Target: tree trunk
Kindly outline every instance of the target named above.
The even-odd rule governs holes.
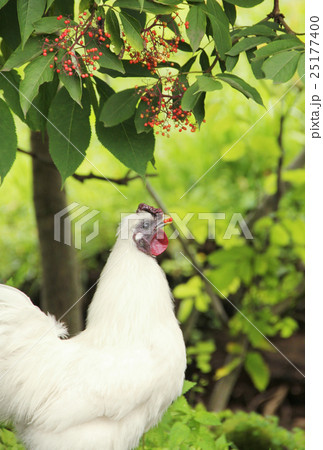
[[[63,320],[68,326],[70,334],[74,334],[82,329],[81,302],[77,302],[81,296],[81,285],[78,273],[75,251],[74,247],[54,240],[54,215],[58,212],[67,207],[66,192],[61,187],[61,178],[50,157],[48,146],[48,135],[43,136],[40,132],[31,132],[31,145],[32,151],[36,156],[33,160],[33,195],[40,247],[42,270],[42,278],[41,307],[43,311],[53,313],[58,320],[64,315]],[[71,311],[65,314],[71,307]]]

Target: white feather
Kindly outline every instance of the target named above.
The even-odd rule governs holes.
[[[29,450],[126,450],[136,447],[142,434],[157,423],[166,409],[181,392],[186,364],[185,348],[182,335],[173,311],[173,301],[165,275],[155,259],[139,251],[132,237],[132,232],[138,220],[148,213],[129,216],[123,220],[117,241],[100,278],[99,284],[89,309],[86,330],[71,339],[60,339],[66,336],[66,328],[52,317],[44,314],[21,292],[11,287],[0,285],[0,420],[12,420]]]

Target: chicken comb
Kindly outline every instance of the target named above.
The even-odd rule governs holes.
[[[162,209],[158,208],[154,208],[153,206],[150,206],[144,203],[140,203],[137,209],[136,213],[142,212],[145,211],[150,213],[151,214],[155,216],[159,214],[163,214],[163,213]]]

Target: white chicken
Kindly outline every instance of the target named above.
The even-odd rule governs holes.
[[[75,337],[67,340],[65,326],[36,308],[26,295],[14,288],[0,285],[0,421],[9,420],[13,422],[21,439],[29,450],[126,450],[136,447],[143,433],[158,423],[166,409],[181,393],[186,365],[186,356],[183,337],[174,313],[172,296],[165,275],[154,257],[167,248],[168,240],[162,228],[170,219],[165,219],[161,210],[141,204],[136,212],[123,219],[120,226],[116,243],[100,277],[99,283],[88,312],[86,329]]]

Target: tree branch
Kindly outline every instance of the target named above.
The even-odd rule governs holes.
[[[283,144],[283,132],[284,122],[286,117],[283,113],[280,118],[279,132],[278,134],[277,141],[280,151],[280,155],[278,160],[277,171],[277,186],[275,195],[274,200],[274,211],[277,211],[279,207],[280,200],[282,196],[284,188],[284,186],[282,180],[282,171],[285,153],[284,147]]]
[[[115,178],[107,177],[96,175],[92,173],[86,174],[73,174],[72,177],[78,181],[82,183],[87,180],[92,179],[111,182],[120,185],[128,185],[128,183],[134,180],[142,178],[140,175],[136,175],[130,176],[131,170],[128,170],[125,176],[120,178]],[[28,155],[34,159],[36,159],[43,163],[49,165],[53,165],[52,161],[44,159],[40,157],[36,154],[30,151],[26,151],[19,148],[18,147],[17,151],[22,153]],[[146,177],[156,177],[158,174],[147,174]]]
[[[284,19],[285,19],[284,13],[283,15],[280,11],[280,9],[279,0],[274,0],[273,10],[268,14],[266,19],[274,19],[274,23],[275,22],[282,26],[288,34],[300,35],[304,35],[306,33],[297,33],[292,30],[288,25]]]
[[[86,180],[90,179],[94,179],[103,181],[107,181],[120,185],[126,185],[131,181],[142,178],[140,177],[142,176],[138,175],[130,176],[131,171],[129,170],[124,177],[120,178],[107,178],[103,176],[99,176],[92,173],[87,174],[85,175],[75,174],[71,175],[77,180],[83,183]],[[147,174],[146,177],[155,177],[158,175],[156,174]]]

